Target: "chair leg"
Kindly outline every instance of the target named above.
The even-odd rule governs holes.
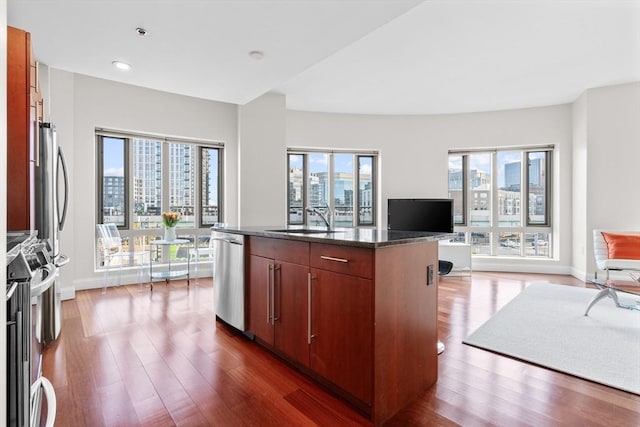
[[[145,255],[144,253],[142,254],[138,254],[138,292],[142,292],[143,288],[143,284],[145,280],[145,271],[147,267],[145,263]]]
[[[110,269],[110,260],[106,259],[105,260],[105,268],[103,281],[103,285],[102,294],[106,294],[106,290],[109,282],[110,273],[109,275]]]
[[[604,288],[599,291],[590,301],[584,314],[584,316],[588,316],[588,314],[591,308],[599,301],[604,298],[608,296],[610,292],[610,289],[606,288]]]

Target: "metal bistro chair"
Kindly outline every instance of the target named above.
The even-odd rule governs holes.
[[[213,240],[209,239],[208,245],[204,246],[200,246],[197,248],[190,248],[189,254],[191,262],[194,266],[194,275],[196,279],[197,284],[199,277],[198,273],[199,263],[203,261],[208,262],[213,262]]]
[[[98,236],[100,240],[100,250],[102,251],[105,270],[103,288],[102,294],[106,294],[106,289],[109,284],[110,271],[114,267],[118,267],[118,278],[117,287],[121,284],[122,269],[125,262],[130,266],[137,265],[138,283],[142,286],[145,267],[145,258],[149,259],[149,253],[146,251],[125,251],[122,244],[122,239],[116,224],[110,223],[96,225]]]

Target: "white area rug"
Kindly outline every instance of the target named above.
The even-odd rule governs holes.
[[[590,299],[598,290],[543,283],[534,283],[529,286],[462,342],[509,356],[640,395],[640,312],[617,308],[609,297],[600,301],[591,309],[588,316],[583,315]],[[629,303],[640,298],[619,292],[621,303]]]

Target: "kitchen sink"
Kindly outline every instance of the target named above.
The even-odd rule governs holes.
[[[272,230],[264,230],[270,232],[285,233],[294,234],[321,234],[338,233],[343,232],[338,230],[329,230],[309,229],[276,229]]]

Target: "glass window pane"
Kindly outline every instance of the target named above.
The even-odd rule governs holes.
[[[551,233],[543,232],[535,233],[525,233],[525,256],[534,257],[550,257],[550,245]]]
[[[454,224],[464,224],[465,222],[463,191],[463,155],[449,155],[448,180],[448,197],[454,200]]]
[[[492,193],[491,189],[492,185],[491,176],[492,165],[491,160],[491,154],[487,153],[475,154],[469,155],[470,168],[468,181],[471,192],[469,201],[470,207],[470,226],[491,226],[491,201]]]
[[[304,224],[304,154],[288,154],[288,174],[289,178],[288,185],[288,196],[289,214],[288,218],[289,224]]]
[[[548,224],[547,211],[547,205],[546,164],[546,160],[547,152],[527,152],[528,160],[528,181],[529,201],[528,220],[529,224]]]
[[[195,207],[196,188],[195,184],[196,168],[195,148],[192,144],[174,143],[169,143],[169,211],[179,213],[181,218],[177,226],[183,228],[191,228],[195,227],[195,217],[194,213]]]
[[[472,253],[474,255],[491,255],[491,232],[470,232],[471,237]]]
[[[329,155],[326,153],[309,153],[309,174],[308,179],[309,195],[309,205],[318,209],[326,214],[329,198],[329,180],[328,163]],[[319,216],[314,213],[308,213],[307,224],[314,226],[324,226],[325,224]]]
[[[358,156],[358,170],[359,192],[358,198],[359,204],[358,208],[359,222],[362,225],[374,225],[373,216],[373,156]]]
[[[146,139],[133,139],[132,143],[133,169],[133,177],[134,221],[133,228],[159,228],[162,224],[161,220],[162,204],[162,145],[161,141]]]
[[[326,226],[323,218],[331,209],[333,224],[339,227],[353,227],[359,225],[375,225],[375,188],[376,184],[375,167],[376,155],[343,152],[339,153],[327,152],[303,152],[301,153],[288,153],[287,158],[287,171],[288,177],[287,190],[288,224],[306,224],[310,226]],[[310,212],[305,209],[312,208],[316,211]]]
[[[125,178],[125,139],[121,138],[104,137],[102,140],[103,153],[102,164],[103,175],[102,200],[103,223],[114,223],[120,226],[125,226],[126,203]]]
[[[351,154],[335,154],[333,159],[334,161],[334,180],[333,184],[334,206],[334,224],[338,227],[349,227],[353,226],[353,208],[354,204],[353,193],[353,162],[354,156]]]
[[[201,224],[204,226],[210,226],[217,222],[220,222],[219,217],[220,208],[219,207],[219,185],[220,181],[219,170],[220,150],[216,148],[212,148],[202,147],[201,152]]]
[[[521,252],[520,250],[521,246],[521,233],[511,232],[499,232],[499,238],[498,255],[503,256],[520,256]]]
[[[509,227],[516,227],[521,225],[521,192],[522,172],[521,163],[522,155],[521,151],[498,151],[497,156],[498,190],[498,226]]]

